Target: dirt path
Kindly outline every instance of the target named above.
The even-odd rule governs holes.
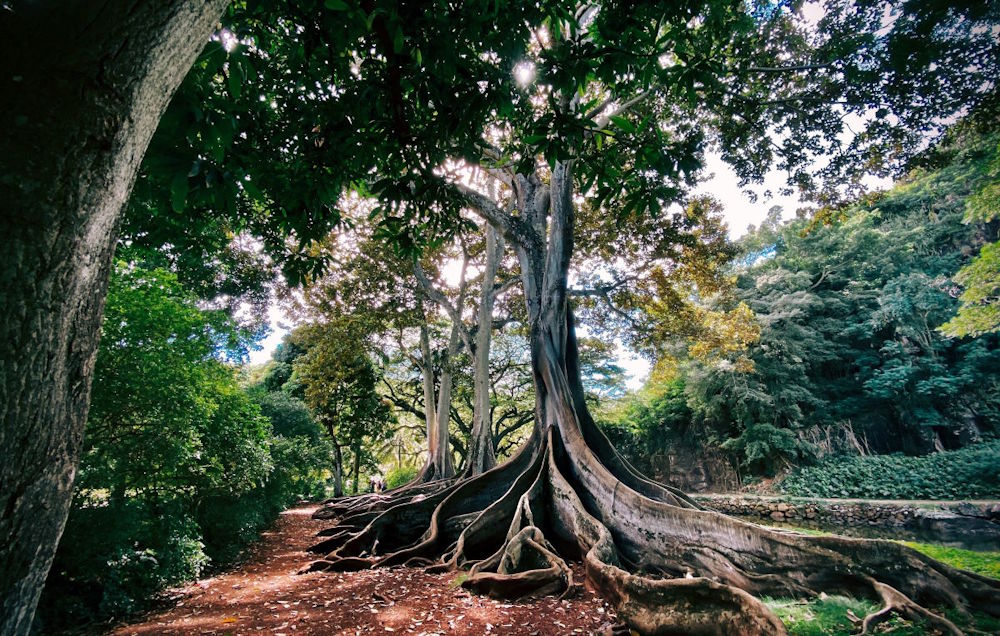
[[[285,511],[272,529],[264,534],[245,563],[239,569],[174,590],[175,606],[113,630],[115,636],[159,634],[269,634],[290,636],[303,634],[344,635],[397,633],[411,635],[469,635],[562,636],[568,634],[592,634],[615,622],[613,611],[589,590],[581,590],[572,599],[560,601],[555,596],[522,603],[510,603],[473,595],[455,585],[456,574],[430,575],[416,568],[391,568],[352,573],[329,573],[295,574],[314,557],[303,550],[314,541],[314,534],[330,522],[314,521],[310,516],[316,507],[304,506]]]

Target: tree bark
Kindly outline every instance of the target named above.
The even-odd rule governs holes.
[[[360,456],[361,456],[359,445],[353,448],[353,477],[352,494],[357,495],[359,491]]]
[[[460,331],[461,325],[455,322],[452,327],[445,359],[442,365],[436,411],[436,435],[437,445],[433,458],[435,473],[439,478],[449,478],[454,477],[455,473],[450,445],[449,432],[453,378],[453,365],[461,344]]]
[[[69,507],[87,410],[101,317],[121,210],[133,185],[139,164],[166,104],[204,44],[227,1],[170,0],[138,3],[120,0],[98,3],[79,0],[72,2],[7,2],[0,16],[0,125],[4,131],[0,148],[0,235],[0,304],[6,315],[0,326],[0,488],[0,634],[27,634]]]
[[[495,285],[497,273],[504,249],[503,240],[493,226],[487,224],[486,237],[486,260],[483,277],[477,319],[478,324],[473,355],[474,369],[473,379],[474,397],[473,425],[469,443],[464,474],[472,476],[486,472],[496,465],[496,457],[492,433],[492,422],[490,404],[490,355],[493,317],[496,294]]]
[[[336,498],[343,497],[344,493],[343,484],[343,457],[341,447],[334,438],[334,497]]]

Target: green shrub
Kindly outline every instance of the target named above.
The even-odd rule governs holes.
[[[385,479],[387,489],[395,488],[406,484],[415,479],[420,470],[414,466],[403,466],[389,471]]]
[[[282,508],[304,497],[323,497],[331,450],[301,404],[284,396],[263,396],[267,417],[256,398],[239,385],[233,368],[219,357],[239,352],[219,347],[241,337],[237,326],[223,313],[200,309],[198,300],[182,288],[172,272],[119,264],[112,279],[74,503],[41,601],[37,631],[49,633],[95,621],[121,618],[145,608],[163,588],[199,577],[209,564],[217,568],[233,561]]]
[[[770,424],[750,424],[739,437],[730,439],[722,444],[721,448],[735,455],[744,469],[753,474],[771,476],[783,468],[803,462],[813,461],[815,454],[812,446],[798,439],[792,431],[776,427]]]
[[[832,457],[815,466],[796,469],[779,486],[783,493],[799,496],[842,498],[909,499],[937,499],[950,500],[1000,497],[1000,440],[967,447],[959,450],[914,457],[899,455]]]
[[[151,501],[124,499],[113,504],[87,505],[78,502],[70,515],[45,590],[39,615],[41,631],[46,633],[111,617],[125,616],[145,608],[149,600],[165,587],[198,577],[209,563],[199,526],[185,511],[183,501]]]

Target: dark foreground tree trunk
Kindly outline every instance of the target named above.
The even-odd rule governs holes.
[[[119,218],[148,142],[169,99],[205,43],[226,1],[165,0],[161,2],[19,2],[14,0],[0,9],[0,238],[0,351],[0,635],[25,634],[29,630],[36,604],[67,517],[87,410],[101,317]]]
[[[806,597],[828,592],[881,599],[885,608],[863,619],[864,631],[894,613],[928,621],[933,628],[951,634],[960,633],[954,624],[924,607],[942,605],[964,611],[973,608],[1000,616],[1000,581],[951,568],[901,545],[885,541],[809,536],[759,526],[703,510],[677,489],[647,480],[619,456],[588,414],[580,377],[577,343],[565,293],[572,245],[573,214],[571,196],[572,162],[558,162],[547,187],[537,175],[518,176],[513,184],[521,214],[514,220],[471,193],[468,198],[513,241],[519,258],[528,312],[536,397],[536,428],[529,442],[514,459],[477,477],[460,480],[418,497],[405,493],[361,510],[321,510],[319,516],[339,520],[312,549],[323,556],[309,570],[348,570],[403,564],[469,571],[462,586],[495,596],[514,597],[574,591],[574,580],[566,558],[582,560],[587,580],[615,605],[621,618],[641,634],[785,634],[784,625],[758,597]]]

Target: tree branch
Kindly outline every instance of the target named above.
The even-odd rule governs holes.
[[[621,115],[642,102],[654,94],[652,90],[647,90],[640,93],[631,99],[626,101],[613,111],[607,114],[599,119],[595,120],[596,127],[591,130],[591,134],[601,131],[610,123],[612,117]],[[599,114],[615,100],[604,100],[606,101],[586,115],[586,119],[591,119]]]
[[[453,305],[443,293],[435,287],[427,277],[418,259],[414,259],[414,274],[429,299],[445,309],[470,353],[474,351],[472,344],[471,333],[464,323],[460,311],[461,305]],[[462,285],[460,293],[459,303],[464,301],[466,283],[465,278],[465,265],[468,259],[463,259]]]

